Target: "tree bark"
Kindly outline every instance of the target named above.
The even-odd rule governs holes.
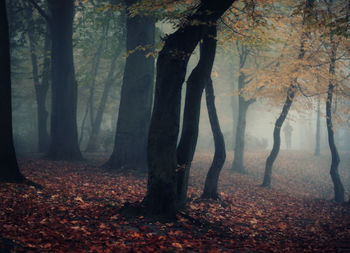
[[[0,114],[1,120],[0,143],[0,181],[15,182],[24,182],[25,180],[24,176],[20,173],[16,158],[13,142],[12,124],[11,95],[11,77],[10,54],[9,37],[7,16],[5,0],[0,0],[0,33],[1,37],[0,42],[0,68],[2,72],[0,76]]]
[[[331,161],[330,173],[334,188],[334,193],[335,195],[334,200],[340,203],[344,202],[344,188],[339,175],[338,168],[340,161],[339,155],[335,144],[334,135],[334,130],[332,122],[332,103],[334,88],[333,80],[330,81],[328,88],[327,98],[326,105],[326,118],[328,137],[329,146],[331,153],[332,160]],[[329,71],[331,75],[335,74],[336,50],[336,46],[335,46],[331,36],[331,44],[332,48],[331,55],[331,61]]]
[[[292,84],[291,84],[288,89],[287,93],[287,97],[280,115],[276,121],[273,133],[273,147],[266,161],[264,179],[262,185],[264,187],[269,187],[271,184],[272,167],[275,160],[276,159],[280,149],[280,132],[283,124],[288,114],[290,108],[293,102],[294,97],[296,92],[296,87]]]
[[[144,202],[146,206],[146,210],[149,215],[159,215],[174,219],[177,212],[176,174],[177,162],[176,149],[179,127],[180,106],[181,96],[181,90],[185,77],[187,64],[190,56],[198,43],[205,33],[204,28],[208,23],[215,22],[230,6],[235,0],[220,0],[215,2],[207,0],[203,0],[195,13],[188,18],[187,22],[176,31],[165,39],[165,43],[158,57],[155,99],[150,128],[148,140],[148,184],[146,197]]]
[[[218,182],[221,170],[224,164],[226,157],[226,152],[224,138],[220,126],[215,106],[215,99],[213,87],[211,77],[206,84],[206,102],[210,123],[214,139],[215,151],[213,160],[206,177],[205,184],[202,196],[204,198],[216,199],[220,197],[218,193]]]
[[[77,110],[77,83],[75,79],[73,59],[72,30],[74,11],[74,0],[63,0],[59,1],[51,0],[47,0],[50,13],[51,13],[50,25],[52,37],[52,48],[51,52],[52,66],[52,99],[51,122],[51,141],[48,154],[48,159],[59,160],[81,160],[82,156],[79,148],[78,141],[76,116]]]
[[[208,33],[204,38],[200,48],[200,58],[198,64],[193,70],[187,81],[185,105],[184,111],[182,132],[179,144],[177,148],[177,162],[179,166],[177,173],[177,205],[179,209],[184,209],[186,205],[189,174],[191,165],[197,144],[201,102],[204,88],[210,77],[215,56],[216,50],[216,26],[212,26],[208,28]]]
[[[126,49],[129,54],[126,60],[124,72],[116,131],[114,147],[112,155],[106,165],[112,169],[120,169],[131,168],[143,170],[147,170],[147,157],[146,153],[147,141],[147,137],[150,120],[153,99],[154,79],[154,56],[146,56],[154,48],[155,32],[155,18],[148,16],[139,16],[131,17],[128,15],[126,22],[127,31],[126,32]],[[128,7],[135,3],[137,0],[125,0]]]
[[[316,128],[316,132],[315,150],[314,155],[316,156],[320,156],[320,98],[318,98],[317,111]]]

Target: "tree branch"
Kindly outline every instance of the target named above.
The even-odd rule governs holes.
[[[46,18],[46,20],[49,24],[51,21],[51,20],[48,14],[33,0],[28,0],[39,13],[45,20]]]

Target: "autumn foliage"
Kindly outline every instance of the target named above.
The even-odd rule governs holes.
[[[146,175],[133,173],[122,174],[106,171],[96,165],[103,163],[102,159],[77,163],[55,162],[37,159],[20,159],[22,173],[28,178],[34,180],[42,185],[44,189],[37,189],[31,186],[4,183],[0,185],[0,251],[33,252],[218,252],[259,252],[264,251],[275,252],[330,251],[345,252],[350,250],[350,208],[331,202],[332,192],[327,166],[321,165],[328,159],[327,155],[315,159],[311,154],[295,152],[282,152],[276,163],[273,187],[268,189],[259,187],[266,152],[247,152],[245,165],[250,174],[244,175],[229,172],[229,160],[221,175],[219,186],[222,201],[209,201],[200,199],[207,168],[211,161],[211,156],[203,153],[196,156],[191,174],[187,213],[180,213],[176,222],[156,221],[146,217],[121,214],[121,206],[134,202],[141,201],[146,191]],[[350,172],[343,169],[343,176],[349,180]],[[344,164],[349,163],[349,154],[343,156]],[[231,153],[227,160],[232,159]]]

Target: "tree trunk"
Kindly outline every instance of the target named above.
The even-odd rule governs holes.
[[[157,71],[155,99],[148,140],[148,184],[146,198],[145,197],[146,210],[149,215],[159,215],[174,219],[178,209],[176,203],[177,198],[176,193],[176,174],[177,162],[176,149],[179,127],[180,106],[181,96],[181,90],[185,77],[187,64],[190,56],[198,43],[205,33],[204,28],[207,23],[214,22],[227,10],[234,1],[232,0],[221,0],[214,2],[207,0],[203,0],[194,14],[190,16],[186,23],[175,32],[166,38],[163,48],[159,54],[157,65]]]
[[[204,38],[200,48],[200,58],[198,63],[187,80],[185,107],[184,111],[182,132],[179,144],[177,148],[177,162],[179,166],[177,173],[177,205],[179,209],[184,209],[186,205],[189,174],[191,165],[197,144],[201,102],[203,90],[210,77],[215,56],[216,50],[216,26],[208,27],[208,33]]]
[[[240,94],[239,97],[239,111],[237,124],[235,142],[234,158],[232,166],[232,171],[242,173],[247,173],[244,167],[244,155],[245,137],[246,123],[246,119],[247,111],[249,106],[249,102],[244,99]]]
[[[0,44],[0,68],[2,72],[0,76],[0,114],[1,120],[0,143],[0,181],[15,182],[24,182],[25,180],[24,176],[20,173],[16,158],[15,150],[13,144],[12,121],[11,98],[11,78],[10,53],[9,40],[8,25],[5,0],[0,0],[0,37],[1,35]]]
[[[58,1],[52,0],[48,0],[48,5],[51,15],[50,26],[51,24],[52,44],[51,56],[52,62],[52,99],[51,122],[51,141],[48,154],[48,159],[59,160],[81,160],[82,156],[79,148],[78,141],[76,117],[77,109],[77,83],[75,79],[73,59],[72,34],[72,28],[74,13],[74,0],[64,0]]]
[[[106,37],[108,30],[108,26],[104,27],[102,33],[101,37],[99,41],[99,45],[93,57],[92,62],[90,76],[91,80],[89,92],[89,98],[85,108],[85,112],[82,121],[80,134],[79,143],[80,144],[83,139],[84,135],[84,131],[86,119],[90,111],[90,122],[91,130],[90,139],[91,139],[93,124],[94,126],[94,94],[95,88],[96,78],[98,71],[102,54],[104,47],[103,49],[104,40]],[[87,152],[92,152],[95,150],[84,150]]]
[[[97,110],[95,119],[93,124],[91,133],[86,150],[86,152],[95,152],[97,149],[97,142],[103,117],[104,112],[108,97],[110,89],[114,83],[115,79],[114,77],[114,73],[116,68],[116,63],[119,56],[121,52],[121,48],[118,48],[110,64],[110,68],[107,77],[100,102]]]
[[[290,108],[293,102],[294,97],[296,92],[296,86],[292,83],[289,87],[287,91],[287,97],[280,115],[276,121],[273,133],[273,147],[266,161],[264,177],[263,182],[261,186],[264,187],[270,187],[271,183],[272,168],[275,160],[276,159],[280,149],[280,132],[283,124],[288,114]],[[305,11],[303,19],[303,26],[307,22],[311,22],[306,18],[310,18],[313,15],[312,11],[314,0],[306,0],[305,7]],[[301,35],[300,44],[300,48],[299,52],[298,59],[303,59],[305,55],[305,50],[304,46],[307,36],[306,32]]]
[[[226,158],[226,154],[224,138],[220,128],[220,126],[215,106],[215,99],[213,87],[211,77],[206,84],[206,102],[210,123],[214,139],[215,151],[213,161],[209,170],[206,177],[205,184],[202,196],[202,198],[207,198],[216,199],[220,197],[218,193],[218,182],[220,173],[223,166]]]
[[[34,35],[35,31],[34,25],[34,21],[32,17],[32,10],[30,5],[25,6],[26,10],[26,18],[28,26],[27,31],[29,42],[30,52],[32,64],[32,72],[36,98],[37,106],[37,114],[38,136],[38,152],[47,152],[49,145],[49,138],[47,126],[48,113],[46,109],[46,99],[47,93],[49,86],[49,72],[50,60],[49,55],[50,39],[48,27],[45,36],[43,68],[42,73],[42,79],[40,83],[39,77],[39,73],[38,60],[36,54],[36,39]]]
[[[332,121],[332,103],[334,88],[333,80],[331,80],[328,87],[328,92],[326,104],[326,119],[328,136],[328,140],[332,159],[331,163],[330,172],[331,177],[334,187],[334,193],[335,195],[334,200],[340,203],[344,202],[344,188],[339,175],[338,168],[340,161],[339,155],[335,144],[334,135],[334,131]],[[331,36],[332,51],[331,53],[330,74],[333,75],[335,74],[336,48],[332,39],[332,34]]]
[[[128,14],[126,22],[127,31],[126,32],[126,44],[128,55],[125,66],[117,124],[115,140],[113,152],[109,160],[106,165],[112,169],[132,168],[146,170],[147,168],[146,150],[147,142],[147,136],[150,120],[153,96],[154,78],[154,56],[145,56],[153,50],[155,37],[155,18],[148,16],[140,16],[130,17]],[[127,0],[126,3],[129,7],[136,2],[135,0]]]
[[[273,133],[273,147],[266,161],[264,179],[262,185],[264,187],[269,187],[271,184],[271,177],[273,164],[275,160],[276,159],[280,149],[280,133],[283,123],[285,120],[288,114],[290,108],[293,102],[294,97],[296,92],[296,87],[292,84],[291,84],[288,89],[287,93],[287,97],[280,115],[276,121]]]
[[[317,111],[316,128],[316,135],[315,150],[314,155],[316,156],[320,156],[320,98],[318,98]]]

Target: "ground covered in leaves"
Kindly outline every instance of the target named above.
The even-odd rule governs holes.
[[[297,152],[282,152],[277,161],[273,173],[272,189],[260,188],[267,152],[248,152],[245,158],[248,175],[235,174],[229,170],[233,155],[228,155],[228,160],[221,174],[219,191],[222,197],[222,201],[206,201],[200,199],[206,173],[211,161],[211,155],[204,153],[197,154],[193,165],[190,181],[188,211],[187,215],[179,215],[177,222],[158,222],[142,216],[128,217],[121,215],[120,208],[127,202],[141,201],[146,191],[146,175],[131,173],[115,173],[102,169],[97,165],[103,163],[103,159],[78,163],[54,162],[40,159],[20,158],[20,169],[26,177],[44,186],[41,190],[29,186],[12,184],[0,184],[0,252],[169,252],[315,252],[350,252],[350,206],[332,203],[332,187],[329,175],[329,157],[325,155],[315,159],[312,154]],[[340,170],[348,198],[350,189],[350,154],[343,154]]]

